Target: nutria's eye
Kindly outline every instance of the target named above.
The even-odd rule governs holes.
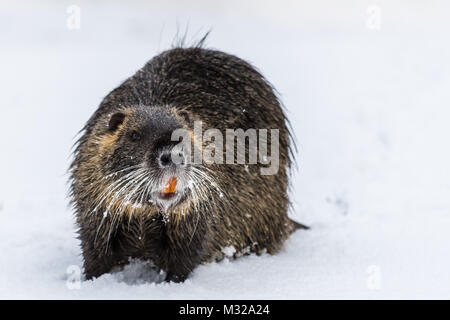
[[[137,141],[141,139],[141,135],[136,131],[133,131],[130,136],[131,140],[133,141]]]
[[[111,116],[108,126],[109,131],[113,132],[114,131],[118,128],[118,126],[122,124],[125,118],[125,115],[122,113],[116,113]]]
[[[179,111],[178,110],[178,115],[184,118],[187,123],[190,123],[190,117],[188,112],[183,110]]]

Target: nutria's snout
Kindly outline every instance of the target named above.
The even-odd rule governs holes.
[[[182,143],[179,143],[173,146],[168,146],[157,152],[156,160],[158,165],[158,169],[154,170],[151,178],[157,181],[155,191],[151,193],[151,202],[166,208],[175,206],[180,203],[185,199],[189,192],[189,187],[192,183],[192,179],[190,175],[190,168],[188,155],[184,150]]]
[[[191,183],[189,162],[188,155],[185,151],[184,142],[179,140],[173,139],[172,135],[174,131],[182,129],[184,124],[179,118],[168,109],[163,108],[154,110],[149,115],[147,110],[144,115],[138,117],[145,120],[142,127],[144,132],[143,136],[147,138],[144,144],[147,151],[141,166],[147,167],[148,183],[152,185],[147,187],[152,191],[148,193],[147,201],[152,204],[165,209],[176,206],[186,199],[189,192],[189,184]],[[137,151],[142,148],[136,147]]]

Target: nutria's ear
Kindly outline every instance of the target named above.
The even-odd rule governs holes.
[[[122,124],[125,118],[125,114],[121,113],[116,113],[111,116],[108,127],[109,131],[113,132],[114,131],[118,128],[118,126]]]

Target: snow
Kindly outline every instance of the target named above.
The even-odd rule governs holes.
[[[229,258],[232,258],[233,256],[236,252],[236,248],[235,248],[232,246],[228,246],[223,248],[222,247],[222,251],[225,256]]]
[[[86,1],[76,1],[81,11],[81,29],[69,30],[66,26],[68,3],[49,1],[40,3],[3,1],[0,5],[0,85],[2,92],[0,138],[0,298],[67,299],[271,299],[362,298],[366,299],[429,298],[450,298],[450,156],[449,145],[450,57],[448,3],[417,1],[354,1],[264,2],[248,1],[243,4],[237,0],[215,4],[205,1],[147,3],[134,1],[92,4]],[[82,263],[73,217],[67,198],[67,173],[72,145],[78,132],[106,94],[158,52],[170,47],[177,32],[183,34],[185,25],[189,25],[188,39],[199,39],[204,32],[213,29],[206,45],[235,54],[253,63],[277,88],[287,109],[298,144],[298,168],[292,179],[293,218],[312,227],[293,234],[279,254],[242,257],[199,266],[183,284],[161,282],[162,275],[152,271],[148,262],[133,261],[125,270],[104,275],[92,281],[77,281]],[[371,28],[367,22],[375,2],[381,13],[379,28]]]

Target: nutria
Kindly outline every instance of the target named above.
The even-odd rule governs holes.
[[[287,215],[289,201],[287,192],[289,171],[292,160],[292,143],[287,120],[273,88],[252,65],[230,54],[195,46],[187,48],[174,48],[158,55],[105,97],[98,108],[85,125],[75,146],[74,159],[71,165],[71,194],[84,260],[85,279],[97,277],[125,264],[131,259],[151,260],[156,267],[166,273],[166,281],[183,281],[198,264],[222,258],[226,254],[240,255],[265,251],[272,254],[277,252],[291,232],[304,226],[289,219]],[[177,129],[193,130],[193,122],[201,120],[204,129],[215,128],[225,133],[226,129],[279,129],[279,167],[276,174],[262,175],[259,169],[265,165],[261,160],[254,164],[191,164],[191,157],[178,153],[186,162],[174,164],[168,154],[180,141],[172,141],[171,134]],[[202,149],[205,142],[193,139],[193,144]]]

